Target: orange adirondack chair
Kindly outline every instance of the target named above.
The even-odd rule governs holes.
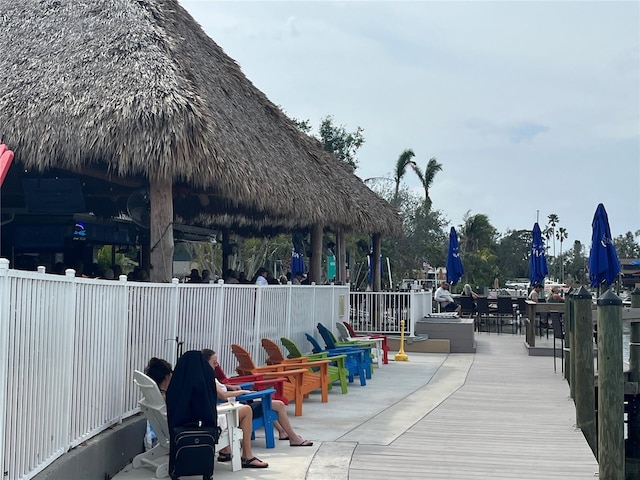
[[[291,401],[295,401],[295,416],[302,416],[302,406],[303,398],[308,397],[310,392],[317,389],[321,389],[321,399],[323,403],[328,402],[328,389],[329,381],[328,370],[329,360],[320,360],[311,362],[285,363],[274,365],[256,366],[247,350],[236,344],[232,344],[232,351],[238,361],[237,371],[239,375],[262,375],[266,378],[281,377],[287,378],[284,384],[284,394]],[[319,367],[319,372],[310,371],[310,367]]]

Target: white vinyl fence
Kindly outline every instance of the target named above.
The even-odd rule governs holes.
[[[63,276],[9,269],[9,261],[0,258],[0,471],[5,480],[30,479],[70,449],[137,412],[138,393],[132,384],[133,369],[143,369],[153,355],[175,364],[178,343],[185,350],[211,348],[218,352],[221,365],[230,376],[236,364],[230,349],[231,343],[238,343],[249,350],[257,364],[264,364],[265,355],[260,343],[261,338],[269,338],[279,343],[281,337],[291,338],[303,351],[310,351],[304,332],[318,336],[316,326],[319,321],[335,332],[335,322],[349,320],[349,286],[291,286],[216,285],[158,284],[118,281],[75,278],[72,269]]]
[[[179,345],[184,350],[211,348],[218,352],[220,362],[227,374],[232,375],[236,362],[229,347],[235,342],[248,349],[257,364],[264,364],[265,354],[260,344],[261,338],[269,338],[279,343],[282,336],[291,339],[304,351],[311,350],[304,333],[311,333],[319,339],[316,327],[319,322],[335,332],[335,322],[351,321],[357,330],[399,334],[401,320],[405,320],[405,331],[413,336],[415,321],[431,312],[431,292],[389,293],[349,293],[349,286],[270,286],[207,284],[198,285],[127,282],[124,276],[118,281],[76,278],[70,269],[65,276],[46,274],[43,267],[37,272],[11,270],[7,260],[0,259],[0,469],[4,480],[26,480],[33,477],[70,449],[137,412],[138,394],[132,380],[133,369],[143,369],[153,355],[175,363]]]
[[[409,292],[351,292],[350,297],[350,307],[349,320],[356,331],[383,333],[400,335],[400,322],[404,320],[405,333],[411,337],[415,336],[415,322],[432,313],[432,291],[411,291]]]

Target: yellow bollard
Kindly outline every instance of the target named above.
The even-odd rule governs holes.
[[[404,351],[404,320],[400,321],[401,332],[400,347],[399,352],[395,355],[394,360],[397,361],[408,361],[408,356]]]

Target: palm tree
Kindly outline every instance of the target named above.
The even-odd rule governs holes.
[[[401,154],[397,160],[394,173],[395,189],[393,200],[393,205],[397,208],[400,183],[402,179],[406,172],[406,169],[409,164],[415,165],[415,163],[412,159],[415,155],[412,149],[405,149]]]
[[[483,214],[478,214],[471,216],[469,210],[463,218],[464,224],[459,228],[462,241],[461,245],[465,253],[476,253],[485,248],[492,247],[495,242],[496,234],[496,230],[491,224],[488,217]]]
[[[549,225],[551,228],[551,237],[553,240],[553,253],[554,259],[556,255],[555,248],[555,228],[556,226],[559,222],[559,218],[557,214],[548,214],[548,219]]]
[[[560,242],[560,256],[561,262],[560,266],[561,278],[561,283],[564,283],[564,267],[563,250],[562,245],[563,247],[563,241],[568,238],[568,233],[565,227],[559,227],[557,234],[556,232],[556,237]]]
[[[416,174],[420,180],[423,186],[425,193],[425,204],[429,210],[432,204],[431,200],[429,196],[429,190],[434,180],[435,176],[438,172],[442,170],[442,164],[438,163],[436,158],[432,157],[428,162],[424,174],[421,170],[414,162],[412,166]]]

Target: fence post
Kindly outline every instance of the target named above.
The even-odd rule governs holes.
[[[119,354],[122,364],[121,363],[122,378],[127,379],[131,379],[132,372],[128,371],[130,367],[127,362],[127,335],[129,315],[129,299],[127,279],[126,275],[120,275],[118,285],[120,295],[119,302],[119,311],[117,311],[117,317],[120,324],[121,332],[121,349]],[[127,388],[121,384],[120,409],[119,423],[122,423],[126,400],[126,394]]]
[[[609,289],[597,300],[598,310],[598,396],[598,450],[599,478],[609,480],[625,480],[624,417],[624,379],[622,355],[622,300]]]
[[[574,307],[573,338],[571,346],[572,360],[572,375],[571,388],[575,402],[576,412],[576,426],[581,429],[592,451],[597,455],[597,446],[595,408],[595,393],[593,343],[592,298],[590,293],[586,288],[582,287],[572,295]]]
[[[169,338],[176,338],[175,352],[167,351],[167,352],[164,358],[172,358],[173,353],[175,353],[176,359],[175,357],[174,367],[178,360],[178,355],[180,351],[179,344],[179,330],[178,332],[179,324],[179,279],[173,277],[171,281],[172,286],[171,291],[171,310],[170,314],[172,325],[172,331]],[[165,345],[174,345],[171,343],[165,342]]]
[[[217,283],[214,286],[214,291],[217,295],[215,309],[212,316],[212,320],[214,323],[214,337],[212,345],[216,345],[213,348],[219,349],[218,345],[221,345],[222,337],[222,328],[224,321],[225,297],[225,284],[223,279],[219,279]]]
[[[418,307],[417,303],[421,298],[417,296],[416,292],[412,289],[409,294],[409,299],[410,309],[409,307],[410,314],[409,319],[410,317],[409,328],[409,337],[415,337],[415,329],[416,317],[418,313]],[[400,333],[402,334],[402,330]]]
[[[9,260],[0,257],[0,352],[2,355],[0,358],[0,380],[1,378],[0,388],[0,474],[4,476],[5,469],[4,460],[4,430],[4,420],[6,416],[6,383],[8,376],[8,344],[9,316],[11,308],[9,296],[10,294],[10,284],[8,275],[9,265]]]
[[[252,349],[251,354],[252,358],[258,358],[258,351],[260,344],[260,339],[262,312],[262,297],[266,287],[260,286],[255,287],[256,293],[256,300],[254,314],[254,336],[252,344]]]
[[[573,362],[572,358],[575,354],[575,336],[576,314],[575,310],[576,306],[575,301],[575,297],[578,293],[578,289],[570,289],[565,298],[564,331],[564,363],[563,368],[565,378],[572,389],[571,385],[576,372],[571,370]],[[570,394],[571,398],[575,398],[573,394]]]
[[[630,322],[630,345],[629,368],[629,381],[640,384],[640,322]],[[635,458],[640,458],[640,413],[637,408],[637,397],[633,400],[635,408],[631,408],[628,414],[628,432],[629,448],[632,455],[626,455]],[[636,288],[631,294],[631,308],[640,308],[640,289]]]
[[[74,368],[73,368],[76,321],[76,311],[77,293],[75,269],[65,269],[65,277],[69,284],[65,304],[65,316],[69,323],[67,330],[67,344],[62,347],[67,349],[66,364],[61,366],[61,371],[66,372],[67,382],[65,386],[67,393],[67,407],[65,413],[64,425],[66,425],[67,437],[67,443],[64,449],[69,450],[72,445],[71,433],[72,429],[72,414],[77,410],[74,404],[73,391],[74,393],[73,376]]]

